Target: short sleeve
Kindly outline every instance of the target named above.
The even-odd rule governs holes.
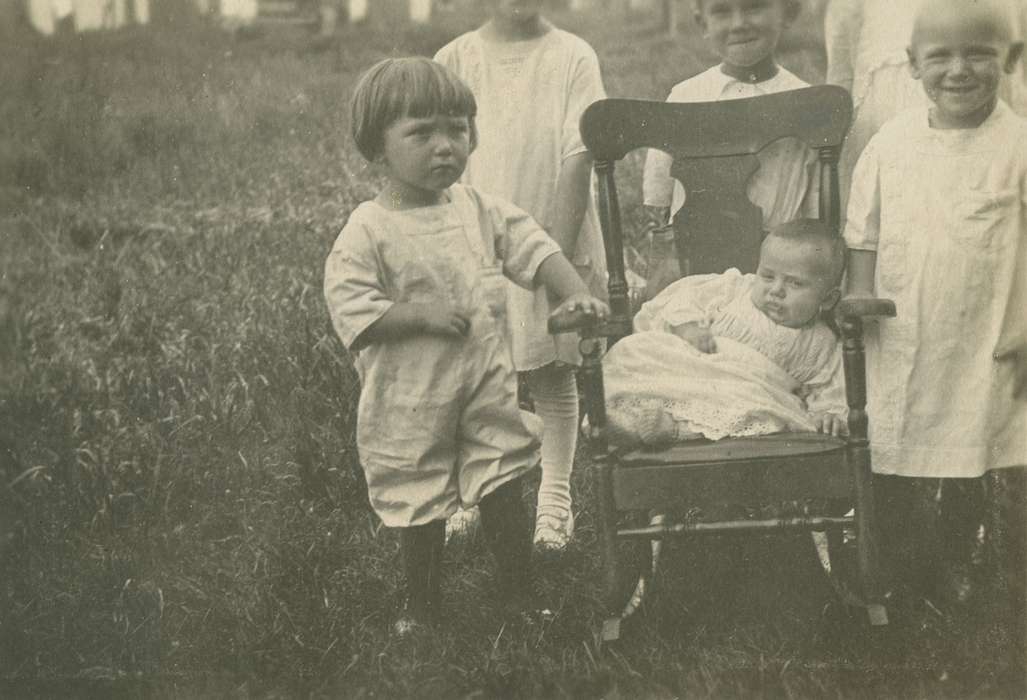
[[[352,349],[363,332],[386,313],[393,304],[387,295],[382,281],[371,229],[365,224],[354,222],[352,216],[350,222],[343,228],[325,263],[324,291],[330,317],[337,333],[347,348]]]
[[[476,192],[485,214],[481,218],[483,229],[482,233],[493,237],[495,253],[502,263],[503,275],[522,288],[533,289],[535,285],[535,277],[539,267],[546,258],[561,251],[559,246],[528,213],[508,201]]]
[[[599,61],[593,49],[580,40],[582,46],[575,54],[562,130],[561,148],[562,160],[586,150],[581,138],[579,125],[581,117],[589,105],[606,97],[601,75]]]
[[[659,149],[648,149],[643,170],[643,203],[648,206],[663,207],[670,207],[675,181],[669,176],[673,160],[671,155]]]
[[[437,51],[433,58],[434,61],[447,67],[457,73],[459,60],[457,60],[456,39],[441,48]]]
[[[844,237],[849,249],[876,251],[880,232],[880,162],[879,138],[874,136],[863,151],[853,172]]]

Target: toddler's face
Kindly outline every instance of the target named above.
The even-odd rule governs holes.
[[[828,309],[838,291],[824,279],[824,265],[816,248],[812,244],[770,236],[764,241],[757,270],[756,282],[751,293],[751,300],[760,311],[774,322],[787,327],[797,328],[807,325],[815,319],[823,307]]]
[[[378,160],[383,164],[387,175],[394,184],[407,189],[411,194],[437,193],[455,183],[463,173],[470,150],[470,125],[467,117],[437,114],[429,117],[404,116],[391,123],[383,132],[383,148]]]
[[[1019,52],[1010,47],[1011,42],[998,35],[993,24],[984,17],[975,18],[972,14],[962,18],[954,12],[936,20],[924,18],[919,22],[909,54],[913,76],[920,80],[929,98],[936,105],[931,115],[938,128],[973,128],[981,124],[994,109],[1002,73],[1012,71]]]
[[[748,68],[773,55],[781,35],[792,19],[786,0],[704,0],[696,14],[697,21],[707,39],[722,61],[734,67]]]

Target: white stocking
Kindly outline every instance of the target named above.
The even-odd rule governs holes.
[[[573,365],[551,364],[528,373],[528,383],[536,414],[542,419],[543,427],[541,450],[541,462],[542,474],[538,497],[538,506],[557,506],[569,510],[571,505],[570,480],[576,448],[579,423],[578,395]]]

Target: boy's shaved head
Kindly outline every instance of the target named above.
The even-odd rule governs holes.
[[[944,129],[977,128],[994,112],[1003,75],[1012,72],[1023,51],[1023,43],[1013,38],[1009,0],[920,0],[915,19],[908,53],[911,73],[921,84],[932,104],[929,117],[933,127]]]
[[[964,32],[986,41],[1005,43],[1012,43],[1012,21],[1008,4],[994,0],[921,0],[915,19],[911,40],[911,44],[914,48],[923,40],[955,26],[961,27]]]

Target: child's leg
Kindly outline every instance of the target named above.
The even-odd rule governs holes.
[[[430,624],[438,617],[440,602],[440,581],[442,556],[444,541],[445,523],[442,519],[424,525],[400,528],[400,543],[404,574],[405,593],[404,610],[396,625],[397,632],[406,632],[415,624]]]
[[[523,476],[507,482],[481,499],[479,504],[482,526],[488,546],[496,562],[500,593],[507,600],[515,600],[532,594],[530,566],[530,544],[527,513],[521,496]]]
[[[540,528],[537,521],[535,539],[536,543],[560,548],[564,547],[572,535],[573,525],[571,510],[570,480],[577,443],[579,420],[578,394],[574,369],[571,365],[551,364],[528,373],[528,381],[536,413],[543,421],[541,453],[542,476],[538,494],[538,514],[545,528]]]
[[[998,469],[990,473],[991,506],[994,510],[994,517],[989,519],[992,529],[989,533],[990,554],[995,556],[995,576],[1002,583],[1008,597],[1011,640],[1011,658],[1022,664],[1027,662],[1027,647],[1024,642],[1027,635],[1027,467]]]
[[[984,478],[954,479],[942,479],[939,506],[938,542],[942,578],[940,582],[944,587],[942,594],[957,602],[965,602],[973,593],[972,561],[977,547],[978,533],[985,519],[986,503]]]
[[[893,475],[874,474],[873,479],[875,511],[878,522],[878,543],[881,560],[891,590],[911,588],[922,592],[930,580],[930,575],[927,571],[928,563],[935,558],[931,538],[923,536],[925,527],[930,527],[929,519],[925,518],[927,480]]]

